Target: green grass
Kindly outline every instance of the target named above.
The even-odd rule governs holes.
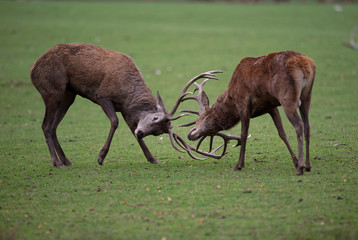
[[[343,12],[335,12],[331,5],[297,4],[271,5],[244,5],[189,3],[138,3],[0,2],[0,239],[326,239],[358,239],[358,210],[357,137],[358,107],[357,95],[358,52],[342,46],[342,42],[349,40],[350,31],[358,23],[358,5],[343,5]],[[206,89],[212,103],[226,87],[234,68],[244,56],[258,56],[281,50],[297,50],[316,60],[317,70],[310,115],[312,172],[296,177],[288,151],[278,136],[270,117],[264,116],[251,120],[250,131],[252,137],[248,143],[246,157],[247,167],[238,173],[230,171],[237,160],[239,149],[230,149],[230,153],[221,160],[196,161],[172,149],[167,136],[145,138],[152,153],[164,164],[154,165],[148,164],[122,118],[103,167],[97,164],[96,157],[107,136],[110,124],[100,108],[89,101],[78,97],[58,129],[59,139],[73,166],[62,169],[53,169],[41,129],[44,107],[41,97],[30,82],[29,71],[33,62],[54,44],[66,42],[87,42],[129,54],[138,65],[153,93],[159,90],[168,109],[172,106],[185,82],[199,73],[214,69],[224,70],[220,82],[207,83]],[[291,146],[296,150],[297,146],[294,130],[281,113]],[[237,127],[228,132],[238,135],[241,130]],[[189,129],[176,129],[184,137]],[[154,74],[157,69],[162,70],[160,75]]]

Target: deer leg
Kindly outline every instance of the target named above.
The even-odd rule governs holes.
[[[235,171],[240,170],[243,168],[244,168],[245,164],[244,165],[245,155],[246,145],[248,133],[250,118],[249,116],[245,116],[244,118],[241,118],[241,142],[240,153],[238,162],[235,166],[233,170]]]
[[[296,110],[296,109],[293,111],[289,109],[284,107],[285,112],[289,120],[294,127],[296,132],[298,144],[298,166],[296,169],[296,174],[298,175],[302,175],[303,173],[303,171],[306,167],[303,157],[303,123],[298,114]]]
[[[143,139],[140,139],[136,138],[136,139],[144,154],[147,159],[150,163],[160,163],[151,153],[145,143]],[[135,136],[135,130],[137,126],[132,124],[131,123],[131,122],[126,116],[122,114],[127,124],[134,136]]]
[[[270,112],[269,113],[273,120],[278,132],[280,138],[283,140],[287,147],[291,155],[293,162],[293,163],[295,166],[296,169],[298,165],[298,160],[291,147],[287,139],[287,138],[282,122],[279,112],[277,108],[275,108]]]
[[[309,105],[310,101],[302,101],[302,104],[299,109],[304,125],[304,130],[306,149],[306,171],[311,171],[312,166],[311,163],[309,155],[310,155],[309,151],[310,139],[310,128],[308,116],[309,110]]]
[[[52,133],[53,131],[52,137],[54,144],[55,149],[60,160],[63,164],[67,166],[71,166],[72,164],[67,158],[63,151],[57,138],[57,135],[56,131],[59,124],[61,122],[67,111],[74,101],[77,94],[67,91],[66,90],[65,95],[65,96],[58,109],[56,115],[55,120],[52,126]]]
[[[58,159],[55,149],[54,139],[53,136],[54,135],[53,128],[53,123],[55,122],[59,104],[60,104],[58,101],[54,100],[55,97],[51,98],[45,99],[44,100],[46,107],[44,119],[42,125],[42,129],[46,139],[46,142],[48,146],[51,157],[52,165],[59,168],[63,167],[63,163]]]
[[[148,148],[143,140],[144,139],[137,139],[138,142],[145,156],[150,163],[156,163],[156,164],[160,163],[150,152]]]
[[[110,145],[114,134],[118,126],[118,119],[115,110],[115,108],[112,101],[103,99],[102,99],[98,101],[98,102],[109,119],[111,123],[111,126],[109,134],[107,139],[105,143],[101,149],[99,154],[97,160],[100,165],[102,165],[105,158],[109,150]]]

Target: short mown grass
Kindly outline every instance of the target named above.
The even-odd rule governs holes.
[[[0,3],[0,239],[324,239],[357,239],[358,209],[357,141],[358,113],[358,52],[343,46],[342,42],[349,40],[350,31],[358,22],[358,5],[342,5],[342,11],[337,13],[331,5],[299,4],[255,5],[191,3],[91,2],[5,2]],[[234,68],[244,56],[258,56],[281,50],[294,50],[304,53],[316,61],[317,69],[310,115],[312,172],[297,177],[285,145],[280,139],[269,116],[263,116],[252,120],[250,126],[251,138],[248,142],[245,169],[236,173],[231,170],[237,160],[239,149],[230,149],[230,153],[220,160],[195,161],[171,148],[167,135],[145,138],[150,150],[164,164],[150,165],[145,158],[122,118],[103,167],[97,164],[96,157],[107,136],[110,124],[100,107],[87,100],[78,97],[58,129],[59,139],[73,166],[60,169],[53,168],[41,128],[44,106],[41,97],[31,84],[29,73],[32,63],[55,43],[86,42],[129,54],[138,65],[153,93],[159,90],[169,110],[173,105],[182,87],[191,77],[208,70],[221,69],[220,81],[207,83],[206,88],[212,103],[227,86]],[[295,131],[281,112],[290,143],[296,152],[297,146]],[[188,130],[175,127],[175,131],[184,137]],[[236,127],[228,132],[239,136],[240,128]]]

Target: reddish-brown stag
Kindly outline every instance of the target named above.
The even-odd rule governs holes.
[[[314,61],[303,54],[293,51],[286,51],[284,52],[272,53],[265,56],[244,58],[235,69],[227,89],[218,97],[217,101],[211,108],[207,108],[205,112],[199,117],[194,128],[189,132],[188,137],[191,140],[196,140],[203,136],[210,136],[222,130],[226,130],[231,128],[241,121],[241,148],[238,163],[235,165],[234,170],[241,170],[244,166],[245,151],[250,119],[266,113],[269,113],[273,120],[279,135],[286,145],[292,157],[296,172],[299,175],[303,174],[304,170],[311,171],[311,164],[309,154],[310,135],[309,114],[312,89],[315,76],[315,71],[316,67]],[[280,115],[277,106],[282,106],[284,112],[295,129],[298,143],[298,159],[292,150],[283,127]],[[306,147],[306,161],[304,161],[303,144],[303,136],[305,137]],[[299,108],[301,119],[297,112],[297,108]]]
[[[182,139],[172,131],[171,121],[179,118],[186,114],[173,117],[180,103],[186,95],[185,91],[197,80],[201,78],[216,79],[215,75],[218,71],[207,72],[194,77],[186,86],[176,103],[172,111],[168,113],[159,94],[156,99],[146,84],[140,71],[131,58],[124,54],[88,44],[61,44],[53,47],[41,56],[33,65],[31,69],[31,81],[43,98],[46,109],[42,127],[51,156],[52,164],[57,167],[72,165],[66,156],[57,138],[56,129],[75,99],[77,94],[101,106],[111,123],[111,126],[107,140],[101,149],[97,159],[99,164],[102,164],[108,152],[113,136],[118,125],[118,119],[116,113],[120,111],[125,121],[136,138],[148,161],[152,163],[158,163],[157,159],[152,155],[143,140],[146,135],[157,135],[168,133],[173,146],[176,150],[183,151],[175,146],[175,142],[180,143]]]

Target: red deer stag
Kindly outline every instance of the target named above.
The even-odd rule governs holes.
[[[115,131],[118,125],[118,120],[116,112],[121,112],[122,116],[137,140],[147,160],[152,163],[158,163],[157,159],[152,155],[143,140],[146,135],[157,135],[168,133],[173,146],[177,151],[182,151],[175,146],[175,142],[183,140],[172,131],[171,121],[180,118],[186,114],[173,117],[179,105],[188,94],[186,90],[197,80],[201,78],[216,79],[215,74],[220,71],[207,72],[199,75],[188,82],[176,103],[172,111],[168,113],[159,94],[156,100],[147,86],[140,71],[131,58],[124,54],[88,44],[60,44],[51,48],[34,63],[31,69],[31,75],[32,83],[40,93],[44,101],[46,109],[42,127],[51,156],[52,164],[57,167],[73,165],[65,155],[57,138],[56,129],[77,95],[84,97],[101,106],[111,123],[109,135],[97,158],[99,164],[102,164],[108,152]]]
[[[194,128],[189,132],[188,137],[191,140],[196,140],[203,136],[208,136],[216,133],[222,130],[226,130],[231,128],[241,121],[241,146],[239,159],[233,170],[241,170],[244,166],[245,151],[250,119],[266,113],[270,114],[278,131],[280,137],[286,145],[292,157],[296,170],[297,175],[303,174],[304,168],[307,172],[311,170],[311,164],[309,156],[310,130],[308,115],[310,106],[312,89],[315,76],[315,65],[314,61],[300,53],[292,51],[287,51],[270,54],[256,58],[252,57],[244,58],[235,69],[227,89],[218,97],[217,101],[211,108],[207,108],[205,112],[199,117]],[[282,106],[288,119],[294,127],[297,135],[298,145],[298,159],[292,150],[288,142],[277,107]],[[304,162],[303,149],[303,135],[304,133],[306,144],[306,162]],[[299,108],[302,119],[301,121],[296,109]]]

